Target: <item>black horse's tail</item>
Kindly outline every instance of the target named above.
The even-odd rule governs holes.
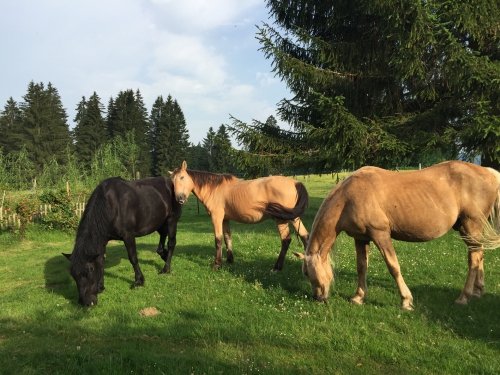
[[[72,255],[77,255],[84,258],[100,255],[99,253],[102,249],[102,244],[107,242],[108,238],[108,230],[110,219],[110,208],[105,189],[107,188],[106,181],[102,181],[95,189],[91,195],[87,203],[77,230],[77,232],[74,249]]]
[[[279,203],[273,202],[266,203],[262,211],[268,215],[272,218],[287,221],[293,220],[298,217],[299,217],[307,210],[308,206],[309,198],[308,193],[304,185],[300,182],[296,182],[295,185],[297,192],[297,200],[294,208],[289,208],[285,207]]]

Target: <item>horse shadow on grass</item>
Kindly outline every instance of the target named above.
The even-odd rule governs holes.
[[[45,262],[44,267],[45,289],[50,293],[54,293],[60,295],[69,300],[77,301],[78,296],[75,290],[75,286],[74,281],[69,272],[69,262],[67,258],[62,255],[50,258]],[[121,280],[132,285],[135,281],[133,273],[133,267],[129,261],[127,252],[123,242],[113,241],[106,247],[106,256],[104,264],[104,280],[106,286],[106,279],[112,278]],[[140,259],[139,266],[148,265],[154,267],[159,271],[162,269],[164,264],[158,255],[158,260],[146,259]],[[137,244],[136,249],[139,256],[143,252],[150,252],[156,254],[156,245],[146,244]],[[131,272],[124,274],[118,274],[111,270],[125,261]],[[145,275],[146,279],[149,276]]]

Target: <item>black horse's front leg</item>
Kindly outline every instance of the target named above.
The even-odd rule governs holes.
[[[127,250],[129,260],[132,265],[134,269],[135,277],[135,281],[132,285],[132,289],[138,286],[143,286],[145,280],[142,272],[139,266],[137,254],[136,250],[136,246],[135,237],[132,235],[123,239]]]
[[[97,261],[98,267],[100,267],[101,276],[99,281],[97,293],[101,293],[105,290],[104,281],[104,268],[105,250],[105,246],[107,245],[104,245],[104,248],[102,252],[102,255],[98,256]]]
[[[171,261],[176,244],[176,239],[177,225],[178,218],[173,218],[168,220],[168,239],[166,257],[161,257],[165,262],[164,268],[160,272],[161,274],[166,273],[170,273],[170,269]]]

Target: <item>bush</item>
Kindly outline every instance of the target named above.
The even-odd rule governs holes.
[[[35,198],[30,198],[26,197],[16,204],[16,212],[20,218],[20,226],[19,233],[22,239],[24,238],[25,230],[28,223],[33,220],[32,217],[38,210],[38,200]]]
[[[56,192],[50,191],[40,194],[40,202],[51,205],[51,210],[43,219],[44,223],[52,227],[56,227],[66,231],[73,231],[77,228],[79,220],[75,214],[71,207],[71,202],[65,190],[60,190]]]

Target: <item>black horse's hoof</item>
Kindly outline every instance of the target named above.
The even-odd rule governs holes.
[[[144,286],[144,281],[136,281],[136,282],[132,284],[131,289],[135,289],[136,287],[140,287]]]

